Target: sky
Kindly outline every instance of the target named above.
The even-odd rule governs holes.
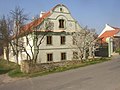
[[[31,18],[36,15],[37,15],[42,11],[48,11],[54,7],[55,5],[59,4],[63,4],[68,7],[68,8],[71,13],[71,14],[78,22],[82,27],[88,26],[88,28],[94,28],[98,34],[104,29],[106,23],[107,24],[108,24],[115,27],[120,27],[120,0],[0,0],[0,18],[3,15],[9,15],[10,10],[15,10],[13,9],[17,6],[19,6],[24,9],[24,12],[29,15],[29,18]]]

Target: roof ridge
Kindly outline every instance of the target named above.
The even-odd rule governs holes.
[[[106,24],[115,29],[120,29],[119,27],[115,27],[108,24]]]

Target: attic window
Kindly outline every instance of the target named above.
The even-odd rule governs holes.
[[[64,21],[65,20],[61,19],[59,21],[59,28],[64,28]]]
[[[63,10],[61,7],[60,9],[61,13]]]

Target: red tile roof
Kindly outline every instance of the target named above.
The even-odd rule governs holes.
[[[35,27],[42,23],[44,20],[46,18],[51,14],[49,10],[47,13],[43,14],[43,16],[42,17],[35,20],[30,23],[29,23],[25,25],[21,28],[20,33],[25,33],[23,32],[30,31],[31,32],[33,27]]]
[[[120,32],[120,28],[116,28],[115,30],[107,31],[106,31],[98,38],[101,38],[103,43],[106,42],[106,38],[108,37],[112,37],[119,32]]]

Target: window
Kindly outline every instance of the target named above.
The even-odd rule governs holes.
[[[64,28],[64,21],[65,20],[61,19],[59,21],[59,28]]]
[[[74,36],[73,37],[73,45],[76,45],[76,40]]]
[[[64,45],[65,43],[65,36],[61,36],[61,44]]]
[[[53,61],[53,55],[54,54],[51,53],[47,54],[47,61]]]
[[[61,53],[61,60],[66,60],[66,53]]]
[[[78,59],[78,52],[73,52],[73,59]]]
[[[61,7],[60,9],[61,13],[63,10]]]
[[[52,36],[47,36],[47,44],[50,45],[52,44]]]

